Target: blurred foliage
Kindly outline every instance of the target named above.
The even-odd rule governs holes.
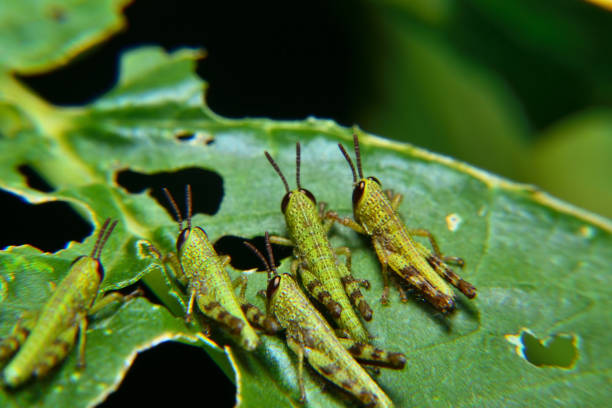
[[[375,99],[369,102],[361,124],[369,130],[412,143],[449,155],[517,180],[535,184],[559,197],[607,216],[612,216],[612,160],[612,129],[608,125],[612,118],[612,53],[606,52],[612,33],[612,12],[588,3],[574,0],[510,1],[470,0],[389,0],[367,2],[376,35],[369,48],[380,78]]]

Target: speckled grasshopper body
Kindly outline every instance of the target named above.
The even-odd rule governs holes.
[[[357,134],[353,136],[359,179],[352,160],[340,143],[339,148],[351,167],[354,187],[352,199],[355,219],[343,218],[330,211],[327,216],[359,232],[370,236],[376,253],[382,265],[382,271],[385,288],[381,299],[383,303],[387,303],[388,293],[388,285],[387,268],[391,269],[401,278],[417,289],[434,307],[443,312],[454,310],[455,304],[453,291],[445,281],[449,282],[469,298],[476,297],[476,288],[456,275],[446,263],[450,262],[463,266],[463,259],[442,255],[434,238],[429,231],[422,229],[408,230],[396,212],[403,196],[382,190],[380,181],[374,177],[363,177]],[[434,252],[413,239],[413,236],[423,236],[429,239]]]
[[[187,289],[187,293],[189,298],[186,315],[186,320],[190,321],[195,303],[204,315],[226,327],[231,333],[239,338],[242,347],[250,351],[257,347],[260,341],[258,336],[251,324],[263,329],[268,332],[274,332],[278,330],[278,325],[273,319],[269,319],[255,306],[245,301],[246,278],[239,278],[232,283],[226,269],[231,257],[218,255],[204,230],[197,226],[191,227],[191,187],[187,185],[187,202],[188,210],[186,227],[183,228],[183,220],[177,205],[167,189],[163,189],[178,218],[180,233],[176,243],[178,258],[170,257],[170,264],[175,276]],[[242,285],[240,300],[236,295],[234,290],[237,285]]]
[[[285,217],[290,239],[279,237],[272,237],[272,243],[295,246],[296,259],[292,265],[292,270],[299,272],[303,284],[310,295],[324,305],[341,330],[357,341],[368,342],[369,335],[350,303],[357,308],[366,321],[372,320],[372,311],[359,289],[359,283],[367,287],[368,281],[357,281],[350,273],[350,250],[346,247],[332,248],[327,236],[334,220],[323,220],[324,204],[317,207],[314,195],[300,186],[300,144],[296,143],[296,173],[297,189],[291,191],[285,178],[280,169],[269,153],[264,153],[283,182],[286,192],[281,204],[281,209]],[[336,254],[346,256],[346,264],[339,262]]]
[[[338,338],[327,322],[314,307],[300,289],[291,274],[277,274],[275,267],[268,234],[266,231],[266,245],[270,264],[250,243],[244,242],[260,257],[268,272],[268,284],[266,292],[266,303],[267,313],[273,315],[286,331],[286,341],[289,347],[298,357],[298,380],[300,391],[300,397],[303,403],[306,398],[303,382],[303,366],[304,358],[322,376],[354,396],[366,406],[381,407],[393,407],[392,402],[382,389],[372,379],[358,361],[366,364],[391,368],[402,369],[407,361],[403,354],[383,351],[368,344],[345,338]]]
[[[0,360],[4,360],[17,353],[3,370],[3,382],[10,387],[17,387],[33,377],[42,377],[67,356],[76,341],[77,334],[79,334],[79,357],[78,364],[81,368],[85,366],[85,349],[87,325],[87,316],[92,315],[111,302],[125,297],[114,291],[100,298],[98,291],[99,286],[104,277],[104,269],[100,260],[102,250],[117,223],[107,219],[100,231],[94,248],[89,256],[80,256],[74,260],[67,275],[55,289],[50,298],[39,313],[33,312],[24,313],[14,328],[12,334],[0,342]]]

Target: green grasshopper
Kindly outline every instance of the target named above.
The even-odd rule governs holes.
[[[124,296],[115,291],[101,297],[98,292],[100,284],[104,277],[104,269],[100,260],[101,252],[118,221],[111,222],[107,218],[99,233],[95,246],[89,256],[80,256],[74,260],[67,275],[56,288],[50,298],[39,313],[25,312],[15,326],[11,335],[0,342],[0,360],[5,360],[18,353],[3,370],[3,382],[10,387],[17,387],[33,377],[43,377],[57,364],[66,357],[76,340],[77,332],[79,335],[79,368],[85,367],[85,356],[86,334],[88,322],[87,316],[92,315],[114,301],[121,299],[125,300],[133,295]]]
[[[359,180],[352,161],[343,146],[339,143],[339,148],[351,167],[354,187],[352,198],[355,220],[348,218],[340,218],[335,212],[327,212],[328,217],[345,225],[360,233],[370,236],[376,253],[382,265],[384,288],[381,302],[387,303],[389,287],[388,283],[387,268],[391,269],[422,293],[431,304],[442,312],[448,312],[454,309],[455,305],[453,290],[443,280],[448,281],[470,299],[476,297],[476,288],[462,279],[451,270],[445,262],[451,262],[463,267],[464,263],[461,258],[442,255],[438,245],[432,234],[424,229],[407,229],[396,211],[403,197],[390,191],[383,192],[380,181],[374,177],[364,178],[362,170],[358,139],[355,133],[354,144]],[[433,252],[413,239],[413,235],[427,237],[431,244]],[[407,300],[402,292],[402,300]]]
[[[291,274],[278,274],[275,267],[269,236],[266,231],[266,247],[270,262],[253,246],[247,242],[245,243],[261,260],[268,272],[268,283],[266,292],[266,313],[273,315],[286,331],[286,341],[289,347],[298,357],[298,380],[301,402],[306,400],[305,390],[303,382],[303,363],[305,358],[319,374],[354,396],[365,405],[377,407],[393,407],[392,402],[382,389],[376,384],[357,360],[365,364],[398,369],[403,369],[407,360],[402,353],[386,352],[371,345],[346,338],[338,338],[327,322],[302,292]]]
[[[191,189],[189,184],[186,189],[187,211],[186,227],[183,229],[183,219],[175,201],[167,189],[163,189],[176,214],[180,230],[176,245],[178,257],[172,255],[167,259],[175,276],[180,283],[187,287],[187,293],[189,298],[186,315],[186,320],[190,322],[195,302],[204,315],[226,327],[234,335],[239,337],[241,345],[249,351],[254,350],[260,342],[258,335],[249,323],[268,332],[275,333],[278,329],[277,323],[263,314],[257,307],[245,301],[246,277],[239,278],[232,283],[225,267],[230,263],[230,256],[219,256],[210,242],[206,233],[202,228],[191,225]],[[234,287],[241,285],[240,300],[235,296]]]
[[[290,191],[287,181],[280,169],[269,153],[265,152],[267,158],[283,182],[286,192],[281,204],[281,209],[285,217],[290,239],[282,237],[272,237],[272,242],[281,245],[295,246],[296,259],[292,264],[293,274],[298,269],[304,286],[311,295],[324,305],[341,330],[346,331],[351,338],[364,342],[368,341],[369,335],[351,305],[351,301],[366,321],[372,320],[372,311],[359,289],[359,283],[367,287],[369,283],[365,281],[357,281],[350,273],[351,265],[350,250],[346,247],[332,248],[326,235],[335,221],[322,218],[326,204],[320,203],[318,210],[316,200],[311,192],[301,187],[300,182],[300,144],[296,143],[296,174],[297,190]],[[336,253],[346,256],[346,265],[338,261]]]

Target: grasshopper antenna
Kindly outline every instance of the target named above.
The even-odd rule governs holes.
[[[166,196],[166,197],[170,203],[174,213],[176,219],[179,225],[179,229],[182,230],[183,228],[183,219],[180,211],[174,199],[167,188],[164,187],[163,190]]]
[[[301,155],[301,151],[300,144],[298,141],[296,144],[296,179],[297,187],[300,191],[301,190],[300,179],[300,173]]]
[[[191,187],[188,183],[186,186],[186,194],[187,214],[187,225],[189,230],[191,230],[192,224],[191,225],[192,211],[192,200]]]
[[[266,231],[265,234],[265,242],[266,248],[271,265],[271,266],[275,273],[276,273],[276,266],[270,241],[268,231]]]
[[[352,160],[342,145],[343,144],[337,144],[340,149],[343,155],[349,164],[353,175],[353,183],[357,183],[357,174]]]
[[[96,259],[98,258],[95,256],[98,249],[100,245],[101,240],[104,233],[109,224],[111,219],[107,218],[104,222],[104,223],[99,233],[95,244],[90,257]]]
[[[270,265],[265,258],[261,253],[255,246],[250,243],[246,241],[243,241],[244,244],[260,259],[265,266],[268,273],[268,279],[272,278],[271,277],[272,270],[270,266]]]
[[[97,240],[91,255],[90,256],[95,259],[99,260],[102,250],[114,229],[118,222],[117,220],[114,220],[109,228],[108,226],[111,219],[107,218],[104,223]]]
[[[359,174],[360,179],[364,179],[363,175],[361,161],[359,144],[358,137],[356,133],[354,133],[353,136],[354,146],[356,157],[357,167]]]
[[[106,233],[102,239],[98,248],[98,255],[96,259],[100,260],[99,259],[101,255],[102,250],[110,236],[116,226],[118,222],[117,220],[114,220],[111,224],[106,231]]]
[[[272,166],[279,175],[280,176],[285,187],[287,193],[291,192],[290,191],[289,186],[285,177],[281,171],[278,165],[267,151],[264,151],[265,155]]]

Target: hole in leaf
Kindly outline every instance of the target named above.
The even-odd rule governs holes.
[[[171,392],[171,403],[167,406],[200,406],[208,401],[213,400],[212,406],[229,407],[234,405],[236,388],[230,380],[202,348],[187,345],[176,342],[164,342],[149,350],[139,353],[117,391],[111,394],[99,407],[104,408],[127,406],[133,406],[136,398],[140,406],[150,407],[157,406],[163,406],[165,401],[169,401],[169,390],[182,390],[178,392]],[[160,367],[166,372],[173,375],[160,375]]]
[[[558,334],[550,336],[542,341],[524,328],[519,335],[507,335],[506,339],[517,346],[517,353],[532,364],[538,367],[549,367],[572,368],[578,357],[578,350],[576,346],[576,336],[572,334]]]
[[[47,193],[55,191],[54,189],[34,168],[29,165],[25,164],[18,167],[18,171],[26,178],[26,182],[29,187],[36,190]]]
[[[168,211],[174,219],[174,213],[162,190],[163,186],[169,189],[184,217],[186,208],[185,195],[185,188],[187,184],[191,185],[192,195],[192,206],[193,214],[199,213],[213,215],[218,211],[223,197],[223,181],[220,175],[215,172],[198,168],[188,168],[172,172],[161,172],[150,174],[141,173],[130,170],[123,170],[116,175],[116,183],[131,193],[140,193],[147,189],[150,189],[149,195]]]
[[[231,258],[231,263],[232,267],[238,270],[246,270],[256,268],[261,271],[265,270],[264,266],[261,261],[243,242],[246,241],[253,245],[267,258],[267,251],[265,247],[265,239],[262,235],[249,239],[236,236],[227,235],[220,238],[214,243],[215,250],[220,254],[229,255]],[[272,244],[272,250],[276,266],[278,266],[281,260],[290,256],[293,251],[293,247]]]
[[[187,141],[191,140],[195,138],[195,133],[193,132],[180,132],[175,135],[175,138],[180,141]]]
[[[21,245],[28,244],[47,252],[54,252],[63,248],[71,241],[81,242],[93,232],[93,226],[81,217],[67,202],[57,201],[38,204],[29,204],[20,197],[0,189],[0,201],[3,207],[2,218],[3,228],[0,229],[0,249],[10,245]]]
[[[198,132],[182,131],[178,131],[174,136],[178,141],[183,143],[188,142],[195,145],[204,145],[208,146],[214,143],[214,137],[208,132]]]

